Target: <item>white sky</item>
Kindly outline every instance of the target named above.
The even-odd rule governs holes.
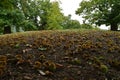
[[[72,19],[76,19],[80,21],[81,22],[83,21],[81,20],[80,20],[80,16],[76,15],[75,12],[79,6],[79,3],[83,0],[59,0],[61,1],[61,5],[60,5],[63,10],[63,12],[66,16],[70,14],[72,15]]]
[[[79,6],[79,5],[82,0],[50,0],[53,1],[60,1],[61,2],[60,7],[61,8],[63,13],[64,13],[65,16],[68,16],[70,14],[73,16],[70,18],[78,20],[81,24],[82,22],[82,18],[79,16],[75,14],[75,12]],[[99,28],[104,29],[108,29],[108,27],[102,26]]]
[[[70,13],[72,15],[72,19],[76,19],[80,21],[81,23],[82,21],[80,18],[80,16],[76,15],[75,12],[79,6],[79,3],[83,0],[57,0],[55,1],[60,1],[61,2],[60,7],[61,8],[63,13],[64,13],[65,16],[68,16]],[[50,1],[54,1],[56,0],[52,0]]]

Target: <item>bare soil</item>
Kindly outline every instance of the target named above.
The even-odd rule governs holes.
[[[67,30],[69,31],[42,31],[18,33],[14,34],[2,35],[0,37],[0,80],[120,80],[120,32],[104,31],[73,31]]]

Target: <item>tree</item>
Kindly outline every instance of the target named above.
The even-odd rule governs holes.
[[[23,28],[21,28],[25,31],[32,30],[37,30],[39,25],[39,23],[38,18],[40,10],[39,12],[38,8],[39,10],[38,5],[39,5],[41,4],[37,1],[41,1],[39,0],[20,0],[19,5],[20,3],[19,10],[20,10],[24,13],[25,19],[22,23]]]
[[[8,18],[6,17],[10,17],[10,10],[14,9],[13,8],[13,6],[12,6],[10,1],[6,0],[4,0],[0,2],[0,17],[1,15],[0,19],[0,23],[1,31],[3,28],[5,34],[6,33],[11,33],[11,30],[9,24],[10,26],[10,21],[6,19]],[[6,14],[6,12],[7,12],[7,13]],[[3,27],[2,28],[2,26],[3,26]]]
[[[80,25],[78,21],[76,20],[71,20],[71,18],[64,16],[64,15],[61,11],[60,7],[59,6],[59,2],[55,1],[54,2],[50,2],[50,0],[2,0],[0,3],[0,32],[9,33],[11,33],[11,28],[13,28],[18,32],[22,27],[22,30],[26,31],[30,30],[34,30],[39,29],[37,30],[51,29],[55,29],[76,28],[80,27]]]
[[[59,3],[55,1],[56,2],[52,2],[47,15],[46,18],[47,16],[46,20],[47,18],[47,22],[46,29],[63,29],[63,26],[61,25],[63,21],[63,17],[64,17],[62,12],[61,14],[61,9],[59,7]]]
[[[81,15],[82,15],[84,19],[89,21],[90,23],[95,24],[100,26],[100,25],[104,24],[109,25],[111,26],[111,30],[116,31],[118,28],[118,26],[120,22],[120,0],[84,0],[80,3],[80,7],[77,9],[76,14]]]
[[[51,0],[28,0],[30,1],[25,3],[25,1],[23,2],[21,2],[23,6],[23,8],[22,6],[25,15],[28,20],[32,21],[37,28],[37,29],[41,30],[48,29],[53,29],[58,28],[58,24],[59,20],[57,23],[56,17],[61,16],[57,14],[61,13],[60,12],[60,9],[59,8],[57,3],[56,5],[57,1],[56,3],[52,2],[49,1]]]
[[[67,15],[69,16],[64,16],[64,19],[62,25],[64,29],[80,29],[81,27],[80,23],[78,22],[80,21],[74,20],[71,19],[71,15]]]
[[[60,29],[62,28],[61,24],[63,21],[63,14],[61,12],[61,8],[60,10],[58,2],[50,2],[50,0],[2,0],[0,3],[0,24],[2,32],[4,29],[4,33],[11,33],[11,27],[15,27],[18,32],[20,27],[21,29],[21,26],[24,31],[29,30],[33,30],[40,29],[38,30],[51,29]]]
[[[15,5],[15,2],[17,2],[17,0],[3,0],[0,4],[0,17],[1,15],[0,20],[0,28],[3,29],[3,33],[7,34],[5,33],[11,33],[11,27],[16,26],[17,26],[17,29],[19,27],[24,19],[25,18],[23,13],[17,8],[17,5]]]
[[[61,9],[59,7],[59,3],[57,1],[51,2],[49,1],[51,0],[33,0],[29,7],[30,7],[28,13],[29,11],[30,15],[29,17],[32,21],[33,19],[33,21],[36,25],[39,30],[50,29],[62,29],[61,23],[63,22],[63,14],[61,13]]]
[[[50,11],[51,5],[51,4],[50,0],[42,0],[40,1],[41,5],[39,6],[40,10],[40,23],[39,30],[42,30],[46,29],[47,24],[48,25],[47,21],[48,23],[48,18],[47,18]]]

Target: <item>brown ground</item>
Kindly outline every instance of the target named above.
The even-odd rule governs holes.
[[[1,35],[0,38],[0,80],[120,80],[120,32],[100,31],[71,31],[67,30],[69,31],[50,31],[30,32],[20,33],[8,35]]]

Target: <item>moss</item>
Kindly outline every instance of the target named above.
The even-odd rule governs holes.
[[[102,64],[101,66],[100,64],[100,69],[103,73],[107,73],[108,71],[108,67],[106,65]]]
[[[115,51],[115,48],[113,47],[111,47],[108,49],[108,53],[111,53]]]
[[[100,61],[99,57],[93,57],[93,59],[92,57],[93,63],[97,64],[99,66],[102,64],[101,59]]]
[[[35,55],[31,54],[27,54],[27,59],[34,59],[35,57]]]
[[[20,44],[18,43],[13,47],[18,48],[20,47]]]
[[[7,61],[7,57],[3,55],[0,55],[0,61]]]
[[[120,61],[118,60],[110,60],[109,62],[110,66],[116,69],[116,70],[120,70]]]
[[[6,66],[7,62],[5,61],[0,61],[0,67],[5,66]]]
[[[49,71],[45,71],[46,76],[53,76],[54,74],[53,73]]]
[[[40,55],[40,59],[45,59],[46,58],[45,55]]]
[[[51,71],[55,71],[56,70],[56,66],[55,63],[54,63],[50,61],[47,61],[43,63],[43,64],[45,68],[46,69]]]
[[[23,59],[22,55],[18,54],[19,55],[15,55],[15,58],[18,60],[22,60]]]
[[[44,62],[46,58],[45,55],[41,54],[43,55],[40,55],[39,60],[42,62]]]
[[[96,42],[95,46],[96,44],[96,47],[101,48],[103,47],[101,42]]]
[[[71,63],[76,65],[80,65],[81,64],[81,60],[77,58],[73,59]]]
[[[38,61],[35,61],[34,65],[32,66],[36,69],[40,69],[42,67],[42,63]]]
[[[17,61],[16,65],[21,65],[25,63],[25,61],[21,59]]]

